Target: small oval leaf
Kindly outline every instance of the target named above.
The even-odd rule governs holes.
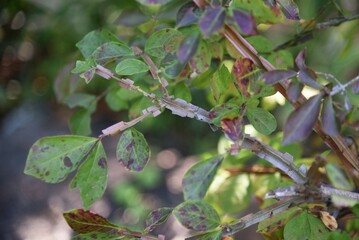
[[[185,174],[183,180],[182,187],[183,185],[184,200],[197,200],[202,199],[205,195],[223,159],[223,156],[218,156],[204,161],[201,161],[192,166]]]
[[[295,60],[295,62],[297,66],[300,70],[304,69],[306,66],[305,62],[306,54],[307,51],[305,47],[297,56]]]
[[[173,208],[164,207],[152,211],[147,217],[146,220],[146,227],[145,231],[148,232],[152,231],[153,229],[166,221],[173,210]]]
[[[301,106],[290,114],[284,127],[284,131],[283,144],[287,144],[292,143],[296,141],[301,141],[308,137],[312,131],[312,129],[317,121],[319,113],[322,98],[323,94],[319,94],[312,97],[306,102]]]
[[[332,99],[329,95],[328,97],[326,97],[324,101],[322,110],[321,115],[321,122],[322,128],[324,132],[325,133],[330,136],[335,136],[339,135],[338,126],[335,117],[335,112],[333,106]]]
[[[285,80],[295,77],[297,73],[295,71],[289,70],[274,70],[272,71],[264,72],[262,75],[265,80],[267,84],[272,84]]]
[[[299,11],[299,10],[296,4],[293,0],[277,0],[281,7],[281,9],[283,13],[286,17],[287,19],[296,20],[300,20]]]
[[[269,112],[261,108],[247,108],[245,115],[246,115],[249,121],[257,131],[265,135],[269,135],[270,134],[276,129],[277,125],[277,123],[275,117]]]
[[[146,42],[144,50],[147,54],[152,56],[154,57],[163,58],[165,57],[167,53],[173,53],[177,48],[179,39],[182,37],[182,33],[172,28],[166,28],[158,31],[152,34],[148,40]]]
[[[99,64],[104,64],[115,59],[116,58],[123,56],[130,56],[134,55],[132,49],[125,45],[125,44],[117,42],[109,42],[102,45],[95,50],[92,55],[95,61]]]
[[[133,128],[130,128],[123,132],[119,140],[117,147],[116,153],[118,161],[128,170],[133,171],[139,172],[144,168],[148,161],[150,156],[150,152],[149,147],[142,133],[139,132]]]
[[[71,187],[79,189],[84,208],[86,209],[96,201],[101,198],[106,189],[107,183],[107,159],[105,151],[103,147],[102,142],[98,142],[96,146],[86,160],[82,163],[78,169],[77,173],[73,179],[71,183]]]
[[[201,201],[189,200],[179,205],[174,209],[173,213],[179,222],[185,227],[192,230],[197,231],[205,231],[213,229],[219,226],[220,222],[220,218],[218,214],[214,208],[209,204],[207,202]]]
[[[287,91],[288,99],[292,102],[293,102],[297,101],[301,94],[302,90],[304,86],[303,84],[297,81],[292,81],[289,86]]]
[[[42,138],[36,141],[31,148],[28,155],[24,172],[28,175],[38,178],[49,183],[57,183],[63,181],[71,172],[75,170],[81,161],[92,148],[97,140],[97,138],[78,136],[56,136],[54,137],[48,137]]]
[[[234,11],[233,9],[233,17],[236,23],[239,27],[242,33],[246,35],[252,35],[256,34],[256,22],[254,17],[249,13],[245,11],[235,9]]]
[[[116,73],[120,75],[131,75],[144,72],[147,72],[150,68],[147,64],[137,59],[126,59],[117,64],[117,65],[115,69]]]
[[[225,13],[224,9],[220,6],[213,8],[212,7],[208,7],[206,8],[204,13],[200,19],[199,22],[200,29],[204,37],[207,38],[209,37],[216,32],[218,32],[223,26],[225,17]]]

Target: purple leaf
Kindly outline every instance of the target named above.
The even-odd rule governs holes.
[[[236,23],[239,27],[242,33],[246,35],[252,35],[256,34],[256,23],[255,19],[251,14],[244,11],[238,10],[234,9],[236,10],[233,10],[233,16]]]
[[[218,31],[223,27],[225,16],[225,12],[223,8],[219,6],[215,8],[207,7],[199,22],[200,29],[204,37],[207,38],[211,36],[213,34]]]
[[[293,102],[297,101],[297,100],[301,94],[301,92],[304,86],[302,83],[295,81],[297,82],[291,82],[288,89],[287,93],[288,97],[289,100]]]
[[[356,81],[352,86],[352,91],[354,94],[358,94],[359,92],[359,81]]]
[[[301,70],[305,68],[306,68],[305,60],[306,56],[306,50],[307,52],[306,48],[302,50],[297,56],[295,60],[295,62],[298,68]]]
[[[324,132],[325,133],[330,136],[335,136],[339,135],[339,132],[337,127],[337,123],[335,118],[335,114],[331,97],[329,95],[324,101],[322,110],[321,115],[321,122],[322,128]]]
[[[146,220],[146,227],[145,231],[148,232],[152,231],[155,227],[165,222],[168,218],[171,213],[172,213],[173,209],[173,208],[164,207],[152,211],[147,217]]]
[[[317,121],[319,113],[322,98],[323,94],[322,93],[312,97],[306,102],[301,106],[290,114],[284,127],[284,131],[283,144],[289,144],[297,141],[301,141],[308,137]]]
[[[317,82],[315,81],[316,77],[317,77],[315,73],[312,69],[305,67],[299,70],[298,78],[303,84],[319,90],[323,89],[323,86]]]
[[[183,64],[185,63],[196,53],[198,45],[199,45],[200,36],[198,32],[197,31],[193,31],[195,32],[190,33],[181,43],[177,52],[177,56],[179,60],[180,63]]]
[[[264,72],[263,75],[262,75],[265,80],[267,84],[273,84],[279,82],[283,80],[289,79],[296,76],[297,73],[295,71],[289,70],[274,70],[272,71]]]
[[[279,5],[280,3],[281,9],[283,13],[288,19],[295,20],[300,20],[299,11],[299,10],[296,4],[291,0],[278,0]]]
[[[213,229],[219,226],[220,222],[220,218],[218,214],[214,208],[209,204],[207,202],[203,201],[188,200],[179,205],[174,209],[173,213],[177,219],[184,227],[197,231],[205,231]]]
[[[191,1],[184,5],[178,10],[176,22],[177,23],[176,26],[178,27],[182,27],[187,26],[197,21],[199,18],[195,11],[197,7],[195,3]]]
[[[223,156],[218,156],[204,161],[200,161],[194,165],[185,173],[182,184],[183,188],[184,198],[186,200],[197,200],[201,199],[205,196],[208,189],[213,180],[214,177],[223,159]]]

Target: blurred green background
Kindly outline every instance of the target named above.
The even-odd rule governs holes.
[[[0,238],[5,240],[22,239],[70,239],[71,231],[61,217],[63,211],[81,206],[78,193],[67,189],[67,183],[52,185],[46,184],[22,174],[28,149],[38,138],[51,135],[69,134],[68,119],[73,111],[60,103],[61,98],[54,89],[54,85],[61,83],[65,79],[75,83],[81,80],[70,72],[76,59],[80,56],[75,45],[85,34],[95,29],[104,28],[110,29],[124,41],[128,41],[138,34],[131,26],[149,23],[154,19],[153,13],[135,1],[93,0],[89,1],[51,0],[44,1],[38,0],[19,1],[3,0],[0,4],[0,173]],[[211,132],[207,125],[188,119],[182,119],[166,113],[154,120],[147,120],[140,124],[139,128],[145,135],[152,148],[152,161],[143,173],[135,174],[128,174],[116,164],[114,153],[115,141],[106,138],[105,145],[108,150],[110,171],[109,188],[104,199],[93,205],[93,210],[122,224],[132,227],[143,223],[143,218],[151,209],[162,206],[174,206],[182,201],[181,188],[181,178],[185,170],[196,161],[195,155],[216,152],[219,134]],[[336,27],[315,31],[311,40],[304,42],[300,42],[296,46],[288,48],[294,56],[305,46],[308,50],[308,65],[319,71],[331,73],[344,83],[359,74],[359,21],[351,21]],[[303,0],[297,1],[302,18],[306,20],[300,23],[289,22],[274,25],[269,28],[262,26],[260,33],[269,38],[275,47],[291,39],[298,39],[304,31],[309,29],[308,20],[325,21],[332,17],[357,15],[359,11],[359,2],[355,0]],[[124,112],[113,113],[102,100],[93,116],[93,132],[96,136],[102,129],[124,117]],[[166,5],[155,17],[162,20],[162,24],[174,24],[175,11],[184,1],[175,0]],[[208,108],[209,104],[203,91],[192,91],[193,100],[199,105]],[[172,221],[169,225],[178,231],[168,232],[169,239],[181,239],[186,232]],[[80,83],[80,88],[92,93],[98,93],[102,86],[93,81],[88,87]],[[137,11],[148,14],[148,18],[138,15]],[[282,117],[279,110],[278,118]]]

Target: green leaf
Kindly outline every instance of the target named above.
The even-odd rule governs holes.
[[[212,187],[209,190],[205,199],[214,206],[219,212],[224,214],[237,213],[245,209],[249,205],[252,195],[252,187],[249,178],[247,174],[240,174],[240,175],[227,178],[220,183],[218,182]]]
[[[152,211],[147,217],[146,220],[146,227],[145,231],[148,232],[152,231],[153,229],[166,221],[173,210],[173,208],[164,207]]]
[[[213,75],[210,83],[211,89],[213,93],[214,99],[217,101],[215,102],[219,102],[220,97],[227,91],[231,82],[231,75],[228,69],[225,65],[222,65]]]
[[[96,146],[86,160],[82,163],[78,169],[77,173],[73,179],[71,183],[71,188],[77,188],[79,189],[84,208],[86,209],[96,201],[101,198],[106,188],[107,184],[107,167],[106,154],[102,144],[102,142],[98,142]]]
[[[186,238],[186,240],[222,240],[223,235],[222,230],[217,230],[215,231],[211,231],[203,234],[195,235],[189,238]]]
[[[81,75],[80,73],[80,77],[84,79],[86,83],[89,83],[93,78],[95,76],[96,70],[95,68],[90,68],[90,69],[85,72],[84,71]]]
[[[122,61],[117,65],[115,70],[117,74],[122,75],[131,75],[144,72],[146,72],[151,68],[145,63],[137,59],[126,59]]]
[[[272,43],[266,38],[262,36],[258,35],[256,36],[251,36],[246,38],[246,39],[258,52],[263,53],[271,52],[273,48]]]
[[[184,198],[186,200],[197,200],[202,199],[205,195],[223,159],[223,156],[217,156],[217,157],[203,161],[201,161],[192,166],[185,174],[183,180],[183,185],[182,183],[183,188]]]
[[[170,63],[172,64],[167,65],[164,72],[165,76],[166,77],[170,79],[174,79],[175,78],[181,73],[185,66],[185,64],[181,64],[178,60],[175,60]]]
[[[181,224],[187,228],[197,231],[205,231],[213,229],[219,226],[220,222],[220,218],[219,218],[218,214],[213,207],[204,201],[187,200],[189,201],[184,202],[176,207],[173,212],[174,215]]]
[[[89,108],[93,108],[94,103],[96,107],[96,96],[90,94],[82,93],[76,93],[71,95],[70,95],[64,99],[64,103],[70,108],[81,107],[88,109]]]
[[[148,161],[150,156],[150,152],[149,147],[142,133],[139,132],[133,128],[130,128],[123,132],[119,140],[117,147],[116,153],[118,161],[127,169],[131,171],[136,171],[136,172],[140,171],[144,168]]]
[[[289,221],[286,225],[284,229],[284,240],[299,240],[308,239],[325,240],[326,238],[327,229],[321,221],[321,220],[317,218],[311,214],[304,210],[303,212]]]
[[[281,69],[285,69],[292,68],[293,66],[294,60],[293,56],[290,51],[285,50],[281,50],[270,54],[267,60],[275,66],[276,68]]]
[[[211,119],[213,124],[219,127],[221,126],[221,122],[223,118],[230,118],[238,116],[240,112],[240,108],[236,105],[231,103],[224,103],[226,104],[219,105],[215,107],[210,111],[209,115]]]
[[[277,125],[277,123],[275,117],[269,112],[261,108],[247,108],[245,115],[246,115],[249,121],[257,131],[265,135],[269,135],[270,134],[276,129]]]
[[[93,212],[82,209],[75,209],[73,210],[67,211],[63,213],[63,215],[66,221],[71,228],[76,232],[83,234],[94,232],[96,232],[107,233],[111,231],[116,232],[120,229],[120,227],[110,222],[105,218]]]
[[[197,74],[201,74],[207,71],[209,68],[211,64],[212,56],[212,54],[210,50],[206,41],[201,40],[199,46],[198,46],[196,54],[189,60],[189,64],[193,71],[197,73]]]
[[[91,58],[89,58],[84,61],[76,61],[76,65],[74,69],[72,69],[71,73],[82,73],[88,71],[89,69],[94,67],[95,65],[95,63],[93,59]]]
[[[127,101],[120,96],[122,95],[118,93],[121,91],[117,88],[113,88],[106,94],[105,99],[105,100],[110,109],[114,111],[119,111],[125,109],[127,109],[129,106],[128,101]]]
[[[191,102],[192,100],[191,92],[187,85],[183,82],[180,82],[174,87],[173,91],[174,97],[182,99],[188,102]],[[172,92],[171,90],[170,92]]]
[[[134,55],[132,49],[125,45],[125,44],[117,42],[107,42],[109,43],[105,43],[97,48],[93,53],[93,57],[95,61],[99,64],[104,64],[117,58],[124,56],[130,56]]]
[[[90,57],[95,50],[100,46],[105,43],[111,41],[115,41],[119,42],[119,41],[113,34],[106,30],[102,30],[100,31],[93,31],[89,33],[80,41],[75,45],[79,48],[79,49],[84,57],[86,58]]]
[[[49,183],[57,183],[65,180],[69,173],[73,172],[77,167],[82,159],[86,156],[96,142],[97,138],[78,136],[57,136],[53,137],[48,137],[42,138],[36,141],[31,148],[28,155],[24,172],[25,174],[33,176]]]
[[[296,215],[302,211],[300,208],[296,207],[292,207],[282,212],[276,214],[266,219],[258,224],[258,227],[257,232],[264,233],[269,233],[274,232],[282,228],[292,217]]]
[[[178,44],[179,46],[180,40],[182,36],[181,32],[177,31],[176,29],[170,28],[166,28],[158,31],[152,34],[148,40],[146,42],[144,51],[149,55],[153,56],[154,57],[163,58],[169,53],[174,53],[177,49]]]
[[[91,129],[91,112],[85,109],[81,109],[77,111],[70,117],[69,122],[69,127],[72,134],[77,135],[87,136],[91,134],[92,130]]]
[[[333,231],[335,232],[330,232],[327,236],[327,240],[349,240],[353,239],[347,234],[349,233],[343,232]]]
[[[335,164],[329,163],[326,165],[326,169],[327,175],[332,185],[336,188],[344,190],[351,191],[355,188],[354,187],[348,180],[344,174]]]

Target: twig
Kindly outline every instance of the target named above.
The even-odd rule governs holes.
[[[332,91],[330,93],[331,96],[338,94],[337,93],[346,91],[346,87],[347,88],[353,84],[359,81],[359,75],[357,76],[348,82],[343,85],[339,85],[334,87]]]

